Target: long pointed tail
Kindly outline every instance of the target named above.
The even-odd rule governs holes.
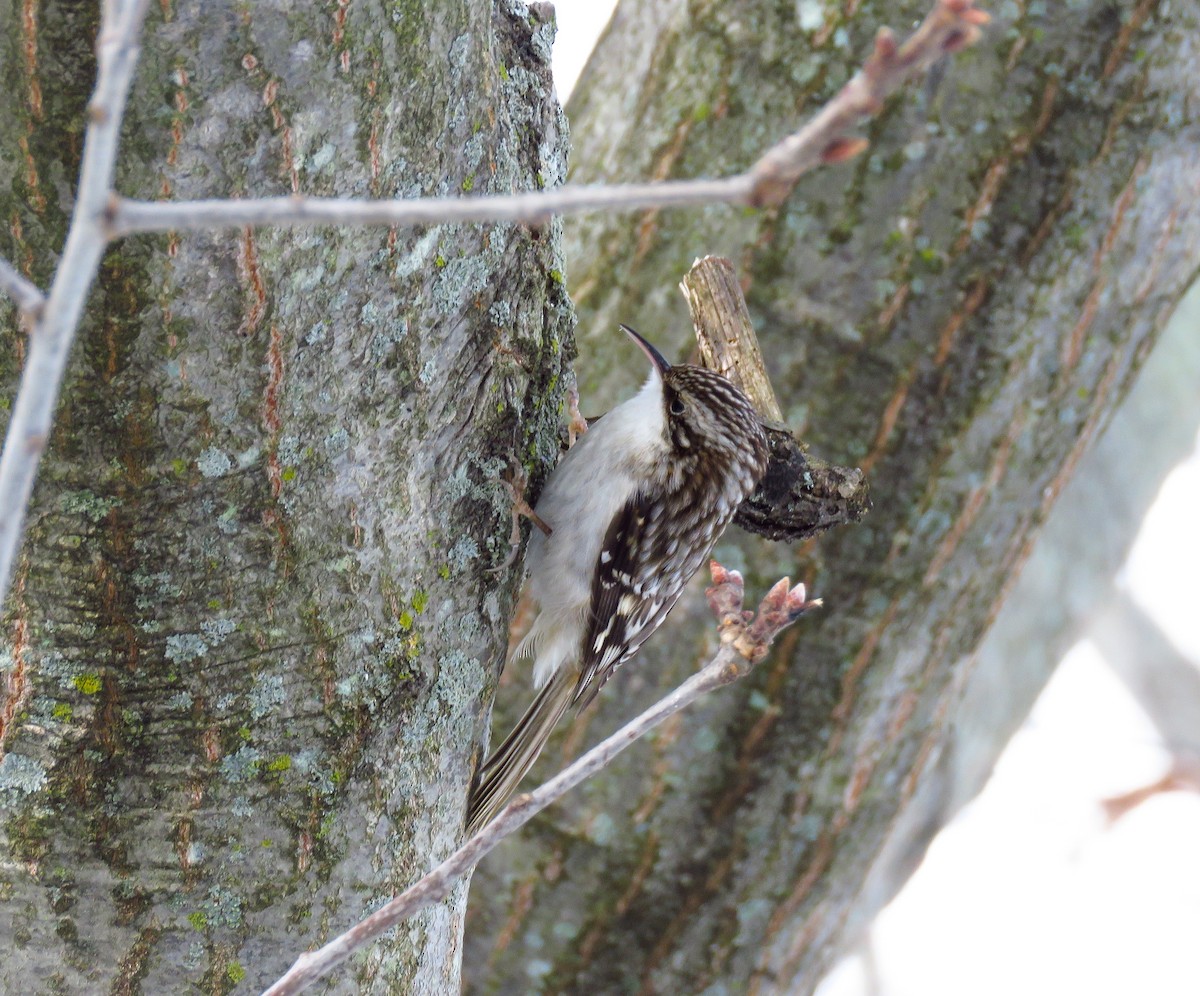
[[[539,693],[513,730],[482,766],[472,787],[467,806],[466,832],[469,837],[492,819],[504,806],[542,750],[549,736],[572,701],[579,676],[570,668],[561,668]]]

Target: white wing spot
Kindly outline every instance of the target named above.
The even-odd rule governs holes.
[[[593,645],[593,652],[599,652],[606,642],[616,618],[610,617],[607,625],[603,632],[597,635]]]

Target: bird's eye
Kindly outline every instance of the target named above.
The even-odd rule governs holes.
[[[683,414],[685,410],[685,403],[678,397],[673,397],[670,402],[669,407],[670,412],[672,415],[679,416]]]

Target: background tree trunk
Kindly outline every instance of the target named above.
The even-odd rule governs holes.
[[[441,226],[418,231],[300,231],[126,239],[108,252],[92,297],[34,500],[18,580],[3,621],[0,795],[0,988],[7,992],[246,992],[269,983],[305,948],[344,928],[455,845],[473,754],[484,733],[485,694],[504,647],[518,567],[487,574],[509,555],[510,503],[497,478],[514,462],[538,479],[556,457],[571,313],[561,282],[560,226]],[[179,198],[300,193],[376,197],[519,190],[562,181],[566,132],[548,80],[552,24],[515,2],[301,4],[186,0],[152,5],[123,141],[118,187],[129,196]],[[0,106],[0,252],[45,286],[64,236],[94,68],[97,4],[0,2],[0,77],[10,98]],[[337,992],[457,992],[464,888],[339,974]],[[8,300],[0,302],[0,373],[9,407],[24,342]]]
[[[943,774],[959,744],[972,743],[975,785],[1049,673],[1041,653],[1006,662],[1013,695],[962,697],[978,648],[1058,495],[1124,393],[1198,267],[1196,9],[1128,1],[1057,5],[995,4],[983,42],[887,107],[869,129],[872,147],[850,166],[809,176],[780,211],[748,212],[722,207],[568,223],[568,278],[581,319],[579,372],[585,412],[603,410],[642,375],[635,356],[612,345],[615,322],[630,322],[675,357],[687,355],[692,337],[676,284],[695,256],[715,252],[737,260],[785,415],[823,458],[868,469],[876,507],[866,522],[795,551],[742,537],[721,543],[718,558],[748,570],[750,592],[788,571],[810,582],[828,609],[793,628],[753,678],[684,716],[490,858],[477,873],[468,925],[466,980],[481,992],[807,992],[900,884],[953,803]],[[760,150],[829,97],[856,70],[878,26],[905,28],[926,11],[926,3],[621,3],[571,102],[574,180],[716,175],[746,168]],[[675,683],[711,647],[712,631],[697,596],[680,604],[668,625],[545,759],[544,773]],[[1140,472],[1136,455],[1126,454],[1114,488]],[[940,780],[943,794],[931,808],[918,793]],[[518,693],[500,696],[510,721],[524,700]]]
[[[903,887],[936,832],[983,788],[1000,753],[1031,710],[1043,686],[1075,642],[1092,638],[1155,725],[1167,748],[1185,756],[1200,753],[1200,674],[1114,583],[1146,514],[1171,470],[1194,450],[1200,421],[1200,335],[1200,284],[1186,295],[1103,435],[1085,455],[1051,511],[1030,556],[965,674],[961,694],[951,706],[937,765],[922,779],[913,798],[892,826],[866,880],[859,902],[867,911],[882,906]]]

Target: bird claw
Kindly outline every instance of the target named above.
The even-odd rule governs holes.
[[[579,397],[577,384],[572,380],[566,394],[568,420],[567,425],[568,448],[574,446],[577,438],[588,431],[588,421],[579,411]]]
[[[498,483],[508,494],[511,500],[512,526],[510,536],[510,552],[503,562],[495,567],[487,569],[487,573],[498,574],[510,568],[516,561],[520,547],[520,521],[522,517],[528,518],[548,537],[554,531],[534,510],[524,498],[524,492],[528,482],[528,476],[523,468],[517,463],[505,477],[500,478]]]

